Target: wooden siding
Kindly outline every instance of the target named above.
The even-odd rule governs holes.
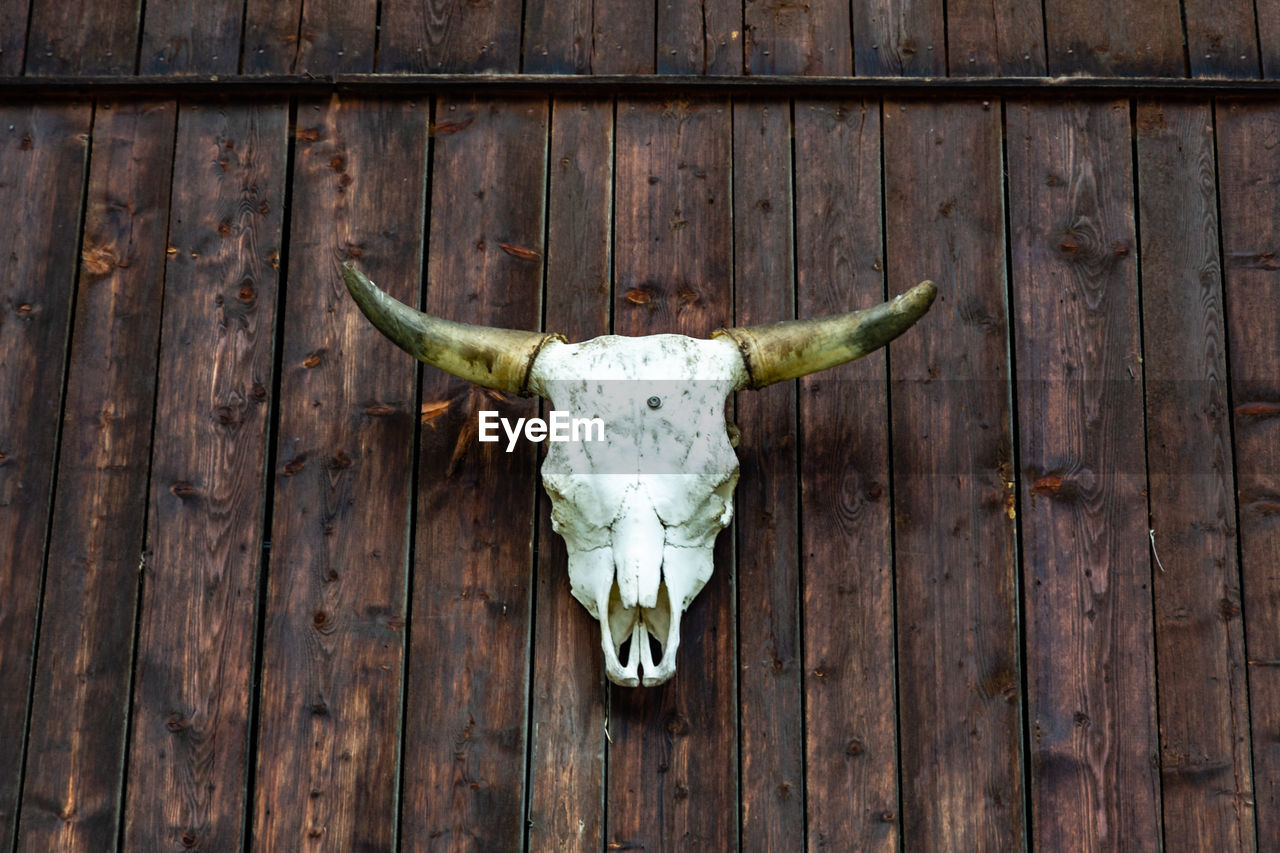
[[[0,721],[0,844],[17,850],[804,849],[1280,849],[1275,565],[1280,561],[1280,358],[1275,197],[1280,113],[1271,101],[461,99],[432,99],[110,101],[2,107],[0,197],[15,214],[0,241],[10,263],[0,285]],[[886,353],[729,401],[742,433],[736,525],[717,540],[715,575],[686,615],[676,679],[658,690],[606,684],[596,625],[568,592],[563,544],[552,532],[532,444],[509,454],[474,441],[479,407],[527,417],[538,403],[479,391],[399,353],[357,313],[337,273],[351,259],[398,297],[452,319],[591,335],[686,332],[857,308],[931,277],[940,289],[933,311]]]

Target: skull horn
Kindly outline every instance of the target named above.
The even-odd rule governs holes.
[[[813,319],[787,321],[718,330],[711,337],[727,336],[737,344],[745,363],[747,376],[738,389],[747,388],[756,389],[826,369],[861,357],[885,345],[905,331],[928,311],[936,295],[936,286],[930,281],[924,281],[898,297],[874,307],[845,314]]]
[[[363,274],[348,263],[342,266],[343,277],[348,290],[360,309],[379,331],[412,356],[458,377],[495,390],[529,396],[529,379],[532,365],[542,347],[551,339],[565,341],[561,335],[513,330],[459,323],[431,316],[401,303],[381,290]]]

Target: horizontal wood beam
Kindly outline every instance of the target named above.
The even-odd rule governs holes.
[[[42,76],[0,77],[0,102],[34,98],[132,95],[162,97],[186,95],[257,96],[269,95],[320,96],[337,92],[365,95],[405,95],[442,93],[565,95],[602,97],[648,95],[671,96],[729,96],[737,98],[834,97],[1015,97],[1039,94],[1054,97],[1142,97],[1280,96],[1280,80],[1241,80],[1197,78],[1105,77],[847,77],[755,76],[469,74],[370,74],[215,76]]]

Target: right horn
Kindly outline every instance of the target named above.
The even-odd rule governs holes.
[[[737,390],[744,388],[756,389],[826,369],[864,356],[885,345],[905,331],[929,310],[938,291],[932,281],[923,281],[902,295],[874,307],[845,314],[812,319],[787,321],[717,330],[711,337],[727,336],[737,344],[745,363],[747,377]]]

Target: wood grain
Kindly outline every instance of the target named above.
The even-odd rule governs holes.
[[[1280,622],[1280,583],[1275,568],[1280,562],[1280,343],[1280,314],[1275,309],[1280,292],[1275,259],[1280,251],[1276,186],[1280,176],[1275,149],[1280,142],[1280,112],[1272,105],[1226,102],[1217,109],[1220,195],[1230,390],[1235,443],[1240,551],[1246,638],[1258,850],[1280,848],[1280,743],[1273,734],[1280,728],[1280,640],[1274,627]]]
[[[27,28],[30,12],[30,0],[0,0],[0,76],[17,76],[22,73],[26,46]]]
[[[1230,0],[1224,3],[1217,0],[1183,0],[1182,7],[1186,33],[1186,47],[1191,77],[1208,77],[1246,79],[1257,78],[1260,72],[1257,31],[1255,27],[1255,7],[1252,0]]]
[[[525,778],[528,714],[535,493],[537,489],[535,445],[525,442],[512,451],[476,441],[478,410],[490,409],[509,419],[537,414],[536,400],[499,396],[430,368],[424,370],[410,660],[406,719],[402,849],[519,850],[524,838]],[[440,101],[436,105],[426,312],[457,321],[519,329],[536,329],[540,325],[549,104],[544,100]],[[504,251],[502,244],[529,252]]]
[[[242,28],[245,5],[244,0],[209,0],[197,3],[170,2],[147,3],[139,64],[139,74],[178,74],[233,75],[239,72]]]
[[[296,72],[302,74],[368,73],[374,71],[378,15],[378,0],[303,0],[301,22],[298,32]]]
[[[1042,4],[1033,0],[947,0],[947,40],[950,76],[1036,76],[1046,74],[1045,57],[1044,22]]]
[[[128,771],[125,842],[130,849],[236,849],[244,835],[262,545],[275,321],[286,175],[288,106],[280,102],[250,105],[184,104],[178,120],[151,478],[147,564],[144,579]]]
[[[877,352],[860,361],[800,379],[798,394],[806,772],[809,849],[898,850],[901,843],[898,802],[887,402],[885,354]],[[798,316],[817,317],[877,304],[884,299],[879,105],[872,102],[795,102],[795,189]]]
[[[656,3],[636,2],[632,0],[595,0],[592,7],[594,26],[592,48],[591,74],[649,74],[655,71],[655,47],[653,36],[657,23]],[[558,2],[558,0],[529,0],[530,4],[541,2]]]
[[[615,330],[623,335],[671,332],[702,337],[732,321],[732,205],[730,163],[732,140],[730,104],[721,100],[661,102],[631,99],[618,104],[615,215]],[[715,546],[715,573],[682,618],[676,675],[657,688],[611,688],[606,844],[618,849],[670,849],[678,845],[710,850],[732,850],[739,841],[735,722],[732,539],[722,533]]]
[[[470,0],[384,0],[381,4],[381,40],[379,50],[379,70],[386,72],[448,73],[519,72],[521,67],[522,7],[520,0],[491,0],[481,3]],[[556,26],[564,27],[563,18]]]
[[[1230,428],[1212,112],[1210,104],[1145,102],[1138,105],[1136,122],[1141,233],[1142,299],[1150,517],[1157,553],[1164,557],[1154,577],[1164,826],[1168,849],[1255,849],[1248,739],[1248,704],[1236,529],[1236,508]]]
[[[523,31],[524,45],[522,71],[535,74],[590,74],[592,70],[592,55],[596,29],[595,0],[525,0]]]
[[[0,394],[0,514],[0,654],[0,761],[0,845],[12,846],[16,829],[36,634],[50,517],[70,319],[74,291],[92,107],[83,103],[0,105],[0,183],[0,209],[12,212],[11,226],[0,230],[0,257],[8,259],[0,288]]]
[[[1258,45],[1263,77],[1270,80],[1280,76],[1280,0],[1255,0],[1254,4],[1258,37],[1259,41]]]
[[[875,0],[871,2],[854,4],[852,16],[854,69],[858,76],[945,76],[947,72],[946,57],[947,35],[945,29],[943,5],[939,0]]]
[[[1032,845],[1046,849],[1159,850],[1161,836],[1151,609],[1151,566],[1143,443],[1142,400],[1128,102],[1096,102],[1069,105],[1011,102],[1007,109],[1010,251],[1015,294],[1016,403],[1020,437],[1021,503],[1031,761]]]
[[[895,295],[929,277],[940,293],[929,314],[891,345],[894,530],[899,665],[906,675],[899,684],[904,849],[1011,850],[1024,847],[1020,648],[1013,474],[1014,470],[1002,205],[1001,117],[997,104],[973,102],[884,103],[885,163],[888,290]]]
[[[1180,5],[1176,0],[1126,0],[1114,3],[1080,3],[1073,0],[1044,0],[1044,9],[1049,73],[1056,76],[1079,74],[1126,77],[1186,77]]]
[[[657,72],[661,74],[734,75],[743,73],[742,31],[743,25],[743,10],[740,0],[701,0],[697,3],[658,3],[655,40]]]
[[[565,543],[551,528],[549,499],[539,492],[533,660],[528,846],[530,850],[599,850],[603,849],[605,724],[607,695],[599,625],[570,593]],[[553,103],[547,242],[546,328],[577,342],[610,332],[613,145],[613,108],[610,102],[558,100]]]
[[[68,0],[64,2],[32,2],[29,24],[25,71],[29,75],[87,75],[108,74],[129,75],[135,72],[141,0]]]
[[[801,695],[802,657],[799,611],[799,489],[796,454],[795,383],[784,382],[762,390],[739,393],[734,404],[734,420],[742,433],[738,450],[741,466],[736,502],[738,612],[747,616],[738,637],[738,709],[740,738],[742,849],[767,851],[794,848],[804,836],[805,812]],[[737,103],[734,107],[734,239],[735,325],[741,326],[793,318],[795,311],[795,287],[790,102]]]
[[[123,746],[128,711],[139,564],[143,554],[148,456],[155,387],[154,359],[159,333],[159,314],[148,309],[160,301],[163,283],[164,243],[176,105],[168,101],[100,105],[97,111],[59,459],[28,740],[29,761],[23,789],[19,850],[96,851],[111,848],[117,836]]]
[[[756,75],[781,74],[847,76],[852,73],[852,46],[849,4],[832,0],[813,0],[807,3],[797,3],[792,0],[744,0],[744,63],[749,74]]]
[[[350,259],[397,299],[415,304],[420,260],[428,110],[414,101],[334,101],[298,104],[288,281],[281,359],[280,417],[260,690],[253,833],[255,850],[388,849],[395,846],[413,438],[415,415],[415,364],[362,317],[343,287],[338,264]]]
[[[244,33],[241,69],[243,74],[293,74],[297,69],[297,63],[303,0],[245,0]]]

